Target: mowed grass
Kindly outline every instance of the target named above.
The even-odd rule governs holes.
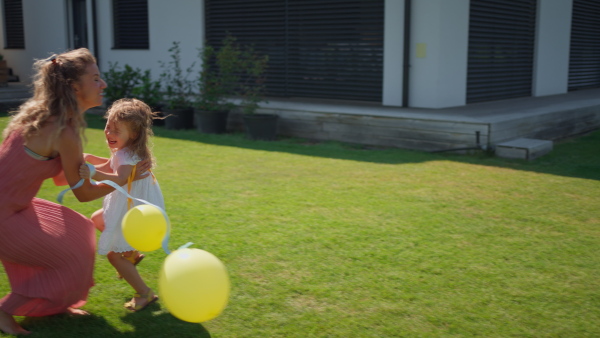
[[[199,325],[175,319],[160,301],[145,311],[131,314],[121,306],[134,293],[126,283],[117,279],[114,270],[102,255],[97,257],[94,287],[85,308],[93,314],[87,317],[17,318],[38,337],[354,337],[519,336],[542,337],[600,337],[600,131],[555,145],[555,151],[532,162],[499,159],[488,155],[435,154],[395,149],[374,149],[331,142],[313,143],[298,139],[285,139],[275,142],[247,141],[242,134],[202,135],[193,130],[171,132],[158,126],[153,144],[158,166],[155,171],[166,199],[167,210],[173,226],[170,244],[172,250],[189,241],[219,257],[227,267],[232,285],[229,305],[219,317]],[[166,255],[163,251],[152,251],[138,268],[149,285],[157,290],[158,274]],[[86,151],[107,157],[100,118],[90,115]],[[81,204],[69,193],[64,204],[88,216],[101,205],[101,200]],[[51,200],[63,189],[46,182],[37,196]],[[0,296],[10,290],[4,271],[0,275]],[[0,126],[4,127],[8,118],[1,117]]]

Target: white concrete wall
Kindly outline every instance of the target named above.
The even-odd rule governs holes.
[[[563,0],[559,1],[545,0],[538,0],[537,9],[537,19],[533,81],[533,96],[542,96],[566,93],[568,89],[569,59],[571,25],[573,0]]]
[[[174,0],[170,1],[156,0],[148,0],[150,50],[113,50],[112,1],[97,0],[97,30],[99,67],[103,72],[109,69],[108,62],[118,62],[121,66],[128,64],[136,68],[151,69],[152,74],[157,80],[161,71],[158,60],[167,62],[171,59],[168,50],[174,41],[180,41],[182,53],[182,64],[185,68],[197,60],[197,48],[201,48],[204,36],[203,11],[203,1],[193,0]],[[25,39],[25,49],[0,49],[2,53],[15,74],[19,75],[22,82],[30,82],[32,74],[32,66],[34,59],[46,58],[52,54],[64,52],[72,46],[68,15],[69,15],[70,0],[23,0],[23,12]],[[88,0],[88,33],[89,49],[93,51],[93,24],[91,14],[91,0]],[[4,47],[4,23],[0,27],[0,46]]]
[[[467,56],[468,48],[469,14],[469,0],[417,0],[412,2],[411,49],[410,57],[409,102],[409,107],[432,108],[441,108],[466,105]]]
[[[4,49],[0,51],[4,56],[7,61],[8,67],[12,68],[14,74],[19,76],[22,82],[30,82],[32,74],[32,65],[35,59],[39,59],[48,57],[54,53],[59,53],[65,51],[68,46],[67,35],[68,37],[68,26],[66,0],[23,0],[23,19],[24,29],[25,49]],[[0,45],[3,49],[5,44],[5,36],[3,19],[5,14],[2,12],[2,23],[0,26]],[[4,6],[0,6],[1,12]]]
[[[97,27],[94,27],[94,19],[93,14],[94,16],[94,10],[92,9],[93,5],[93,1],[91,0],[86,0],[87,5],[87,11],[88,35],[87,40],[88,38],[88,44],[89,44],[88,48],[94,55],[98,55],[96,50],[95,48],[95,44],[94,40],[96,35],[95,28],[97,31]],[[70,41],[71,47],[73,44],[72,39],[71,37]]]
[[[384,9],[385,7],[384,20],[384,46],[383,69],[383,87],[382,104],[386,106],[402,106],[403,98],[403,67],[404,59],[403,55],[404,39],[404,24],[405,0],[385,0]]]
[[[203,1],[195,0],[148,0],[150,50],[135,50],[113,49],[113,30],[111,1],[97,0],[98,32],[98,40],[100,68],[103,72],[109,69],[108,62],[118,62],[120,66],[127,64],[135,68],[150,69],[153,76],[156,80],[161,72],[159,61],[169,62],[170,58],[168,49],[172,47],[173,41],[179,41],[182,54],[182,66],[187,67],[197,60],[197,48],[201,48],[204,36],[204,26]]]

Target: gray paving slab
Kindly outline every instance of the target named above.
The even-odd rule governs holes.
[[[496,144],[495,154],[500,157],[507,158],[532,160],[553,151],[553,142],[549,140],[544,140],[525,138],[520,138],[509,141]]]

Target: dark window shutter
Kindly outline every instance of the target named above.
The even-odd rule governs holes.
[[[531,96],[532,86],[536,12],[536,6],[537,0],[470,0],[470,11],[467,86],[467,103],[498,100],[502,99]]]
[[[23,19],[22,0],[4,0],[4,11],[5,33],[5,49],[24,49],[25,47],[24,30]]]
[[[149,49],[148,7],[147,0],[113,0],[114,41],[114,49]]]
[[[266,84],[269,97],[300,97],[373,101],[381,102],[383,71],[383,24],[384,0],[284,0],[280,1],[258,0],[249,1],[233,0],[205,0],[206,39],[212,46],[219,46],[228,31],[242,44],[252,44],[260,52],[270,56]]]
[[[589,88],[596,88],[600,87],[600,1],[578,0],[574,0],[573,5],[570,51],[568,91]]]

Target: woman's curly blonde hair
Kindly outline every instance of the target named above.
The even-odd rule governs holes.
[[[128,150],[132,155],[136,155],[142,160],[150,160],[153,168],[155,165],[155,159],[151,151],[150,137],[154,136],[152,128],[152,121],[157,118],[158,113],[152,111],[150,107],[142,101],[137,99],[124,98],[118,100],[113,103],[104,116],[108,122],[114,122],[125,123],[129,131],[133,137],[131,141],[128,145]]]
[[[73,84],[78,82],[90,64],[96,64],[96,59],[85,47],[60,54],[56,54],[47,59],[37,60],[34,64],[35,73],[33,81],[33,97],[24,102],[16,111],[10,112],[14,115],[2,134],[5,138],[14,131],[20,130],[24,137],[28,137],[39,131],[50,118],[55,118],[56,127],[51,137],[53,142],[67,125],[74,127],[83,137],[83,132],[87,124],[82,113],[80,112]]]

